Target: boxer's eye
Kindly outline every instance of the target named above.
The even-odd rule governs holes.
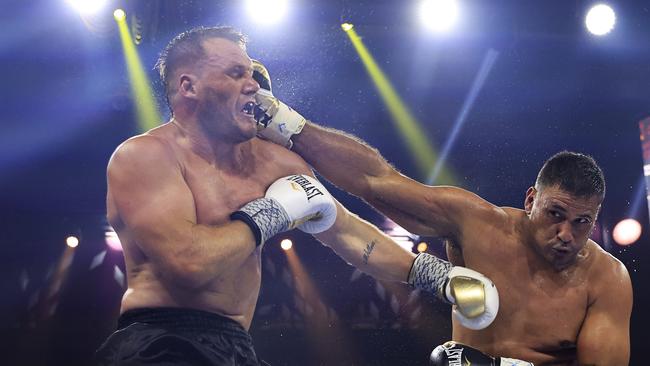
[[[563,216],[562,215],[560,212],[553,210],[549,210],[548,213],[549,216],[554,219],[562,219]]]

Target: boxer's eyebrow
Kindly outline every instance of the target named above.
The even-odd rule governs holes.
[[[586,218],[593,221],[594,220],[593,217],[596,216],[590,213],[584,213],[582,214],[576,215],[580,218]]]
[[[567,209],[563,206],[557,203],[553,202],[552,204],[551,202],[550,208],[561,211],[564,213],[568,212],[567,211]]]

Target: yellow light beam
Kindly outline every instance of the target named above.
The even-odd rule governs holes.
[[[144,132],[159,125],[161,118],[154,99],[151,85],[144,70],[127,25],[124,13],[119,16],[115,16],[118,26],[124,52],[125,61],[133,94],[135,107],[136,107],[137,120],[140,131]]]
[[[415,118],[412,115],[404,103],[391,85],[388,79],[361,40],[354,28],[349,28],[345,32],[349,37],[355,49],[359,55],[375,86],[379,92],[382,99],[389,109],[390,114],[412,155],[415,159],[421,176],[426,177],[433,168],[437,158],[437,154],[430,142],[426,139],[426,135]],[[456,180],[448,169],[443,168],[436,184],[456,184]]]

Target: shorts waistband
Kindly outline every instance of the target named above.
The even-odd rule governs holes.
[[[220,331],[225,331],[232,335],[239,335],[250,340],[251,338],[248,332],[237,322],[227,317],[210,312],[195,309],[185,308],[161,307],[154,308],[141,308],[129,310],[123,313],[118,320],[118,329],[122,329],[134,323],[144,323],[168,327],[176,329],[186,329],[209,332]]]

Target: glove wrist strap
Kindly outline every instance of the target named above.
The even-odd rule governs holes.
[[[289,230],[291,221],[286,211],[280,206],[278,202],[270,198],[260,198],[250,202],[237,211],[230,215],[231,220],[239,220],[247,224],[253,233],[256,241],[256,246],[259,246],[266,242],[266,240],[278,233]]]
[[[418,289],[424,290],[435,294],[444,301],[450,302],[445,293],[445,289],[447,281],[447,277],[452,267],[451,263],[426,253],[420,253],[415,259],[409,272],[407,283]]]

